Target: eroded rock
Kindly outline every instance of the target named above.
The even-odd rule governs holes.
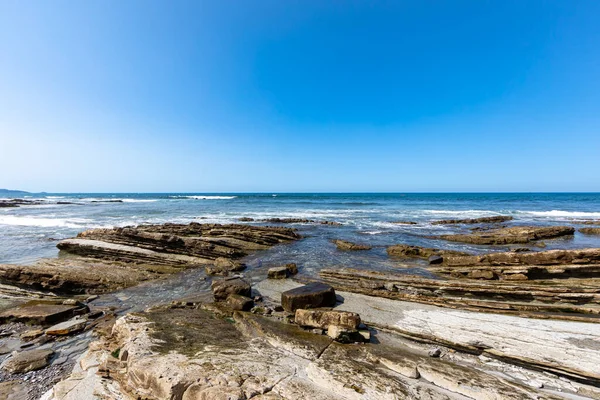
[[[25,351],[16,352],[1,365],[0,368],[11,373],[24,373],[41,369],[47,366],[51,357],[54,353],[54,351],[50,349],[37,349]]]
[[[332,310],[306,309],[297,309],[295,313],[295,323],[301,326],[308,327],[326,329],[333,325],[352,331],[357,331],[361,323],[360,316],[356,313],[344,311]]]
[[[434,225],[459,224],[470,224],[493,223],[500,223],[510,221],[514,219],[512,216],[495,216],[491,217],[487,217],[468,219],[450,219],[435,221],[431,223]]]
[[[239,295],[247,297],[251,297],[251,289],[250,284],[240,278],[232,278],[228,279],[216,280],[212,282],[211,287],[215,300],[225,300],[231,295]]]
[[[292,313],[299,309],[317,308],[324,307],[333,307],[336,302],[336,298],[334,288],[326,284],[315,282],[282,293],[281,298],[281,303],[285,311]]]
[[[540,227],[528,226],[513,227],[489,230],[481,232],[475,232],[467,234],[442,235],[438,237],[445,240],[451,241],[475,244],[490,245],[501,245],[523,243],[527,243],[538,240],[555,238],[564,236],[573,235],[575,230],[573,227],[563,226]]]
[[[467,253],[457,251],[449,250],[444,250],[410,245],[400,244],[388,246],[386,250],[389,256],[408,258],[416,258],[427,259],[433,256],[441,256],[443,257],[452,255],[457,256],[463,255],[467,255]]]
[[[368,245],[360,244],[353,243],[348,241],[336,239],[337,240],[332,240],[332,241],[336,246],[339,250],[348,251],[353,251],[370,250],[372,247]]]

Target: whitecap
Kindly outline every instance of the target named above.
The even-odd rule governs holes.
[[[0,225],[25,226],[52,227],[79,228],[83,227],[82,222],[87,222],[87,220],[79,219],[44,218],[36,217],[25,217],[9,215],[0,216]]]
[[[584,218],[600,218],[600,212],[592,212],[574,211],[552,210],[550,211],[517,211],[520,213],[527,214],[539,217],[561,217]]]
[[[114,199],[116,200],[120,200],[124,202],[131,203],[143,203],[156,202],[159,200],[155,199]]]
[[[192,195],[188,196],[168,196],[171,198],[180,198],[200,200],[228,200],[237,198],[237,196],[218,196],[198,195]]]

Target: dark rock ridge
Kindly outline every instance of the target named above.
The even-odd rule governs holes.
[[[10,199],[8,200],[0,200],[0,208],[14,208],[22,206],[43,204],[43,202],[34,200],[18,199]]]
[[[405,258],[415,258],[428,259],[433,256],[463,256],[468,255],[467,253],[451,250],[445,250],[416,246],[401,244],[389,246],[386,250],[389,256]]]
[[[310,219],[294,218],[270,218],[261,220],[261,222],[273,223],[290,224],[296,223],[311,224],[333,225],[336,226],[342,225],[341,223],[333,221],[319,221]]]
[[[468,224],[491,223],[500,223],[508,221],[513,220],[513,216],[495,216],[491,217],[486,217],[470,219],[453,219],[441,220],[432,222],[433,225],[456,224]]]
[[[292,313],[299,309],[304,309],[326,307],[333,307],[336,303],[336,297],[334,289],[329,285],[317,282],[314,282],[301,287],[300,287],[283,292],[281,296],[281,304],[285,311]]]
[[[332,244],[333,242],[339,250],[350,251],[370,250],[372,247],[368,245],[360,244],[353,243],[348,241],[336,239],[337,240],[332,240]]]
[[[499,245],[523,243],[544,239],[548,239],[571,235],[576,231],[573,227],[563,226],[541,227],[529,226],[513,227],[489,230],[490,231],[476,232],[465,234],[442,235],[438,237],[444,240],[474,244],[491,245]]]
[[[56,246],[63,251],[77,256],[43,260],[33,265],[0,265],[0,283],[39,290],[66,294],[89,293],[103,293],[135,285],[141,282],[158,278],[162,275],[176,273],[185,268],[205,266],[209,273],[224,275],[243,269],[243,265],[236,260],[255,251],[267,249],[272,246],[301,238],[293,229],[280,227],[260,227],[244,225],[192,224],[187,225],[171,224],[92,230],[80,233],[76,238],[62,241]]]

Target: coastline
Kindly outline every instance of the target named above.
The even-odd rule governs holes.
[[[279,383],[254,386],[255,393],[242,384],[236,395],[255,398],[303,398],[294,387],[301,385],[316,398],[409,398],[426,394],[431,398],[480,398],[476,391],[497,398],[600,398],[600,374],[594,361],[600,357],[594,344],[600,336],[600,250],[596,247],[574,250],[574,238],[590,244],[597,238],[584,236],[578,229],[600,225],[595,219],[570,219],[562,225],[540,221],[526,228],[517,216],[492,217],[457,213],[457,221],[450,218],[408,221],[389,215],[387,224],[405,239],[401,242],[387,236],[388,246],[374,244],[360,229],[351,237],[348,230],[358,228],[333,212],[308,219],[272,212],[265,221],[238,214],[234,224],[214,224],[208,218],[190,223],[149,224],[122,228],[96,228],[56,242],[62,257],[27,264],[0,264],[0,280],[4,286],[0,292],[24,305],[32,298],[55,306],[77,305],[62,320],[79,327],[59,337],[44,332],[53,324],[38,320],[28,327],[15,318],[15,308],[5,309],[3,346],[5,363],[20,353],[48,349],[53,352],[42,369],[5,376],[2,390],[35,399],[41,392],[25,394],[23,383],[34,379],[47,390],[44,399],[74,399],[75,393],[124,399],[137,391],[151,398],[168,398],[174,393],[156,378],[162,374],[178,379],[185,399],[229,393],[219,382],[202,386],[183,378],[200,373],[191,365],[216,362],[211,354],[186,354],[186,341],[168,333],[165,323],[176,324],[187,318],[199,318],[197,327],[186,330],[184,336],[200,335],[200,326],[226,320],[229,324],[219,326],[250,346],[236,358],[220,358],[218,365],[244,369],[256,355],[249,343],[260,343],[261,351],[277,360],[275,369],[282,379]],[[280,310],[281,292],[317,280],[331,285],[339,297],[334,312],[358,313],[368,329],[369,342],[357,345],[339,344],[333,339],[300,327],[297,315]],[[228,301],[214,302],[210,284],[237,276],[251,284],[253,308],[241,310]],[[137,350],[142,358],[113,357],[111,353],[133,345],[126,331],[141,327],[153,332]],[[145,382],[133,377],[141,372],[139,362],[164,362],[178,353],[179,371],[147,370]],[[325,249],[319,257],[334,256],[337,262],[315,269],[301,258],[305,250]],[[293,276],[283,268],[283,280],[266,279],[274,267],[297,262],[301,273]],[[156,335],[166,334],[170,341],[168,354],[154,351]],[[298,378],[291,378],[287,365],[293,362],[303,366]],[[215,349],[225,345],[215,337],[197,336]],[[269,369],[255,366],[256,379],[268,381]],[[465,387],[452,370],[474,375]],[[95,203],[89,207],[118,207],[126,203]],[[325,343],[318,357],[304,352]],[[414,236],[422,244],[435,243],[439,248],[410,244]],[[41,329],[41,333],[29,340],[28,333]],[[381,385],[389,385],[391,392],[381,392]],[[440,349],[436,356],[427,355],[433,349]],[[358,375],[348,378],[361,365]],[[390,352],[403,357],[391,359]]]

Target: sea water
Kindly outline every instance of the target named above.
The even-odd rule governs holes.
[[[507,249],[501,246],[480,246],[449,242],[437,239],[436,235],[468,231],[468,226],[432,225],[433,221],[441,219],[466,218],[506,215],[514,217],[513,225],[574,225],[579,220],[600,220],[600,193],[476,193],[436,194],[406,193],[312,194],[308,193],[222,194],[188,193],[158,194],[92,194],[88,193],[60,194],[34,194],[24,197],[33,200],[40,200],[43,204],[16,208],[0,208],[0,263],[30,264],[41,258],[58,256],[57,242],[87,229],[117,227],[149,223],[236,223],[240,217],[254,218],[258,222],[243,222],[250,224],[263,224],[258,220],[270,218],[298,218],[340,222],[341,226],[310,224],[284,224],[297,229],[304,239],[292,244],[279,246],[250,256],[246,261],[252,267],[296,261],[303,273],[314,274],[323,268],[352,267],[384,270],[389,269],[423,273],[418,262],[404,263],[389,259],[384,251],[386,246],[399,243],[480,253]],[[544,241],[547,249],[600,247],[600,236],[587,236],[577,232],[574,236]],[[362,252],[340,252],[331,242],[332,238],[373,245],[373,250]],[[414,221],[416,225],[395,224],[398,221]]]

